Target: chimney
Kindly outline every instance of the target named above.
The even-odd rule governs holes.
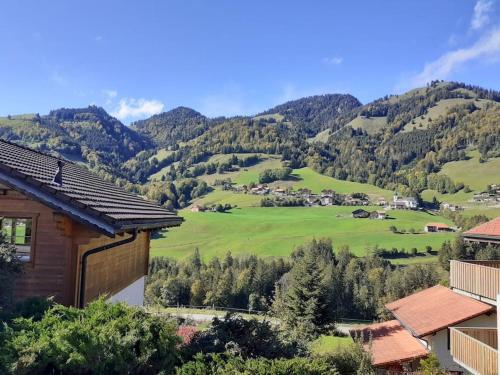
[[[57,170],[52,182],[60,186],[62,186],[63,182],[63,173],[62,175],[63,162],[59,160],[58,159],[57,166]]]

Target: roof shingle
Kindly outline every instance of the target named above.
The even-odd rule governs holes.
[[[500,217],[496,218],[473,228],[468,231],[464,232],[464,235],[474,235],[479,236],[496,237],[500,237]]]
[[[62,211],[75,211],[66,213],[78,220],[89,224],[89,217],[94,219],[98,222],[102,221],[113,228],[111,235],[125,229],[136,228],[154,228],[179,225],[183,220],[171,212],[153,203],[127,192],[110,182],[103,180],[86,169],[68,161],[63,161],[62,172],[62,185],[52,182],[58,168],[58,163],[61,159],[0,139],[0,181],[33,197]]]
[[[437,285],[385,305],[403,325],[412,332],[414,336],[421,337],[431,334],[453,325],[473,318],[480,315],[494,311],[493,307],[487,304],[459,294],[441,285]]]
[[[426,357],[429,353],[427,349],[415,338],[396,320],[373,324],[356,330],[351,330],[351,336],[360,335],[364,343],[365,350],[370,350],[372,355],[373,364],[376,366],[382,366],[397,363],[405,362],[420,358]],[[369,341],[371,337],[371,348]]]

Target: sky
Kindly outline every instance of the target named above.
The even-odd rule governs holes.
[[[131,1],[3,0],[0,4],[0,115],[31,113],[47,114],[51,109],[99,105],[126,124],[178,106],[190,107],[210,117],[254,114],[286,101],[312,95],[328,93],[350,93],[365,103],[388,94],[398,94],[436,79],[454,80],[500,90],[500,0],[438,0],[324,1],[266,0],[241,1],[227,0]]]

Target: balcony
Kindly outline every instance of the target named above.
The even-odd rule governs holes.
[[[461,365],[473,373],[480,375],[498,375],[498,336],[496,328],[479,328],[457,327],[450,327],[450,351],[454,361]]]
[[[500,261],[458,261],[452,260],[450,263],[450,287],[471,294],[472,296],[489,303],[496,304],[497,296],[500,292]]]

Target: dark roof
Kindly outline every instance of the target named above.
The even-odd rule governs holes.
[[[484,314],[490,313],[494,311],[494,307],[487,304],[459,294],[441,285],[437,285],[385,305],[389,309],[398,320],[417,337],[423,337],[446,328]]]
[[[112,183],[103,180],[86,169],[71,162],[2,140],[0,140],[0,182],[5,184],[57,210],[64,212],[79,222],[92,226],[104,233],[111,235],[130,229],[148,229],[180,225],[182,219],[164,208],[125,191]],[[52,182],[58,169],[58,165],[62,160],[62,185]]]

